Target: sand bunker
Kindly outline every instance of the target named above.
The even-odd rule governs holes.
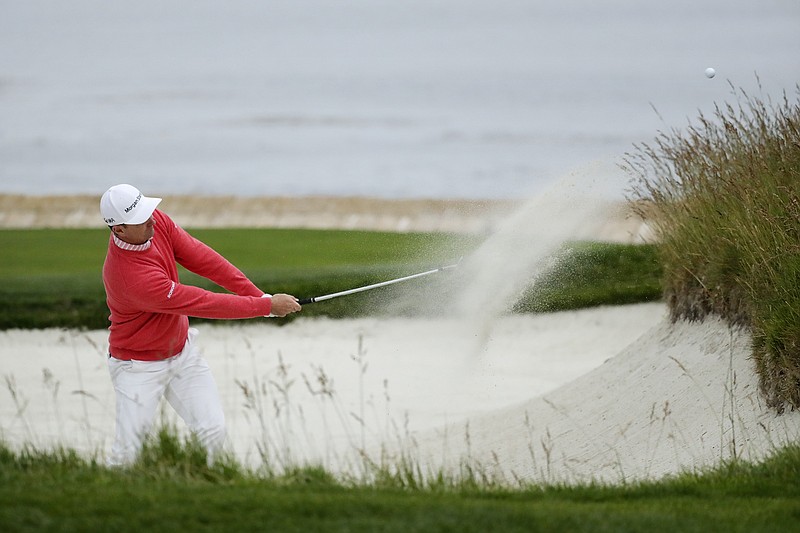
[[[355,320],[299,319],[281,328],[258,320],[231,326],[200,325],[200,344],[215,373],[222,394],[233,448],[249,464],[259,463],[258,445],[268,445],[270,458],[288,462],[283,448],[291,448],[291,459],[299,462],[323,460],[331,468],[341,467],[338,460],[351,454],[353,446],[375,446],[414,433],[520,402],[549,391],[588,372],[624,348],[663,316],[661,303],[532,316],[511,316],[498,319],[483,350],[476,355],[476,338],[463,322],[451,319],[361,319]],[[114,399],[105,360],[106,332],[49,329],[0,331],[0,351],[7,388],[0,390],[0,418],[3,437],[15,443],[30,442],[38,446],[67,445],[85,452],[105,454],[113,432]],[[175,420],[170,408],[166,409],[167,420]],[[245,388],[256,394],[248,400]]]
[[[751,340],[746,331],[731,328],[715,318],[701,323],[671,323],[664,319],[619,354],[591,372],[548,393],[519,404],[484,415],[470,417],[467,422],[453,425],[418,437],[413,457],[430,468],[458,471],[460,461],[479,466],[486,472],[511,482],[518,480],[550,482],[626,482],[657,478],[685,471],[698,471],[732,459],[759,460],[789,442],[796,442],[800,434],[800,412],[779,415],[767,408],[759,393],[754,365],[750,358]]]
[[[234,326],[201,325],[200,343],[215,372],[229,424],[230,448],[242,462],[256,468],[265,455],[275,467],[311,462],[334,470],[360,473],[359,451],[402,453],[429,469],[456,469],[466,461],[506,480],[578,481],[595,479],[613,482],[655,477],[714,464],[734,456],[755,460],[800,435],[800,414],[777,415],[766,408],[758,394],[747,334],[710,319],[702,324],[668,324],[663,304],[642,304],[531,316],[499,317],[481,354],[475,358],[474,337],[456,320],[372,319],[345,320],[299,319],[282,328],[253,321]],[[48,330],[0,332],[5,390],[0,391],[0,435],[15,446],[27,442],[39,447],[63,445],[103,458],[113,436],[113,395],[104,359],[105,331]],[[163,420],[175,424],[175,414],[165,406]]]

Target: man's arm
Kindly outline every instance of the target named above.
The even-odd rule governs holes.
[[[222,287],[240,296],[263,296],[263,292],[257,287],[237,268],[217,252],[207,245],[189,234],[165,215],[170,226],[165,233],[172,241],[176,261],[187,269],[212,281]],[[282,317],[290,313],[300,311],[301,307],[294,296],[283,294],[276,294],[269,297],[271,304],[271,309],[268,315]]]
[[[129,287],[124,296],[129,306],[144,312],[154,313],[177,314],[210,319],[239,319],[261,317],[282,311],[271,307],[273,299],[251,296],[242,296],[233,294],[217,293],[196,287],[174,282],[168,276],[151,275],[144,277]]]
[[[166,216],[171,228],[164,228],[165,237],[171,238],[176,261],[188,270],[206,278],[233,293],[244,296],[260,296],[264,293],[248,279],[245,274],[212,248],[189,234]]]

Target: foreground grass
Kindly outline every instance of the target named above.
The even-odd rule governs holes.
[[[285,292],[301,297],[321,295],[417,272],[450,263],[479,245],[478,238],[446,234],[314,230],[258,229],[194,230],[196,236],[216,249],[244,271],[259,287],[269,292]],[[0,329],[59,327],[98,329],[107,327],[107,311],[100,272],[107,245],[108,231],[101,229],[50,229],[46,230],[0,230],[0,247],[7,252],[0,266]],[[660,271],[653,246],[577,243],[566,257],[561,268],[520,296],[515,308],[519,313],[571,309],[593,305],[611,305],[658,299],[660,295]],[[385,303],[399,296],[401,291],[425,292],[433,286],[425,279],[309,306],[304,309],[303,316],[323,315],[335,318],[362,316],[386,311]],[[214,285],[187,272],[182,272],[182,282],[215,289]],[[394,306],[394,312],[415,313],[421,311],[411,306]]]
[[[138,465],[122,470],[108,469],[68,451],[51,452],[13,451],[0,444],[0,528],[4,531],[340,531],[476,531],[797,531],[800,514],[800,446],[786,448],[760,464],[731,463],[702,474],[685,474],[666,481],[619,486],[531,486],[510,490],[464,478],[453,483],[434,482],[412,490],[400,479],[382,475],[380,484],[342,482],[316,468],[297,469],[281,476],[258,476],[228,462],[207,467],[204,455],[193,444],[175,446],[175,441],[161,434],[162,441],[147,449]]]

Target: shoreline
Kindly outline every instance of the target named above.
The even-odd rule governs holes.
[[[387,199],[364,197],[255,197],[179,195],[164,197],[163,206],[177,222],[187,228],[303,228],[401,232],[434,232],[480,234],[490,234],[500,222],[525,203],[514,200],[427,199]],[[98,214],[97,197],[93,195],[53,195],[39,196],[0,194],[0,229],[82,228],[102,227]],[[650,230],[646,223],[633,214],[625,202],[605,201],[607,215],[584,228],[575,238],[624,243],[641,243],[650,241]]]

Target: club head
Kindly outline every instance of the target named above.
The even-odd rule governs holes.
[[[444,270],[448,270],[457,268],[460,264],[463,258],[463,256],[461,256],[456,263],[447,266],[441,267],[440,266],[440,271]]]

